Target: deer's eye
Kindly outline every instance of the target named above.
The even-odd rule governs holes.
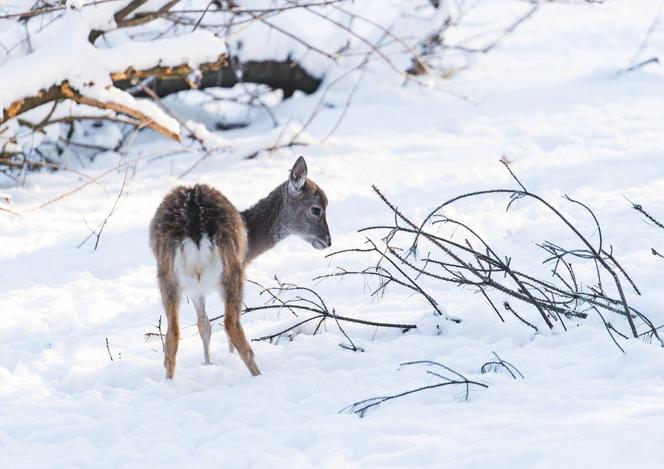
[[[317,207],[312,207],[310,210],[312,215],[316,217],[319,217],[321,214],[321,208]]]

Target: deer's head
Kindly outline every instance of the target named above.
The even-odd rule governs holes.
[[[307,178],[307,164],[301,155],[292,168],[287,186],[286,217],[289,231],[310,243],[315,248],[321,250],[331,246],[331,238],[326,219],[326,211],[328,203],[325,193],[317,184]]]

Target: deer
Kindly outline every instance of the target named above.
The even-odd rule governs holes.
[[[328,201],[325,192],[315,183],[307,178],[307,164],[301,155],[291,168],[288,180],[280,184],[265,197],[249,208],[241,212],[218,190],[206,184],[197,184],[192,187],[178,186],[166,195],[157,209],[149,228],[150,247],[156,259],[158,284],[167,322],[167,329],[164,347],[164,363],[167,380],[173,379],[180,336],[179,312],[182,295],[187,295],[191,300],[197,315],[197,326],[203,346],[204,364],[211,364],[210,355],[211,324],[205,309],[205,295],[217,289],[224,302],[224,325],[230,353],[236,350],[252,376],[260,375],[252,350],[240,322],[242,308],[245,270],[252,261],[289,236],[296,235],[312,245],[315,249],[322,250],[331,246],[331,238],[326,218]]]

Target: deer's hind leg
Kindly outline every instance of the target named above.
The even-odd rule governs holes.
[[[211,324],[205,309],[205,295],[201,295],[192,299],[197,315],[197,323],[198,329],[203,345],[203,349],[205,364],[207,365],[211,364],[209,346],[210,348],[211,328]]]
[[[226,330],[226,334],[228,343],[228,347],[229,351],[232,355],[233,352],[234,354],[235,348],[232,341],[227,329]]]
[[[162,300],[168,324],[165,343],[164,356],[164,364],[166,371],[166,379],[173,379],[176,363],[176,355],[180,338],[179,319],[179,309],[181,297],[179,286],[173,276],[160,271],[158,277]]]
[[[240,318],[243,298],[243,282],[244,278],[242,264],[237,255],[233,253],[228,252],[223,255],[224,261],[224,270],[222,276],[222,287],[225,305],[225,312],[224,323],[229,339],[229,343],[237,349],[240,356],[252,375],[257,377],[260,373],[254,359],[254,353],[247,340],[240,322]]]

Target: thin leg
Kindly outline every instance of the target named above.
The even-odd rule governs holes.
[[[168,323],[168,327],[166,335],[164,364],[166,371],[166,379],[173,379],[176,363],[176,355],[178,347],[180,335],[179,324],[179,315],[180,295],[178,285],[174,282],[160,277],[159,280],[161,294],[165,312]]]
[[[200,296],[192,299],[197,315],[197,323],[199,334],[203,343],[204,363],[207,365],[211,364],[209,350],[211,334],[211,324],[205,310],[205,296]]]
[[[235,349],[230,336],[227,329],[225,328],[226,335],[228,343],[228,347],[229,351],[231,354],[234,353]]]
[[[231,343],[238,351],[241,358],[253,376],[258,376],[260,372],[254,360],[254,353],[247,340],[240,322],[240,318],[243,294],[243,273],[240,260],[233,260],[225,259],[225,263],[222,282],[225,304],[225,316],[224,324]]]

